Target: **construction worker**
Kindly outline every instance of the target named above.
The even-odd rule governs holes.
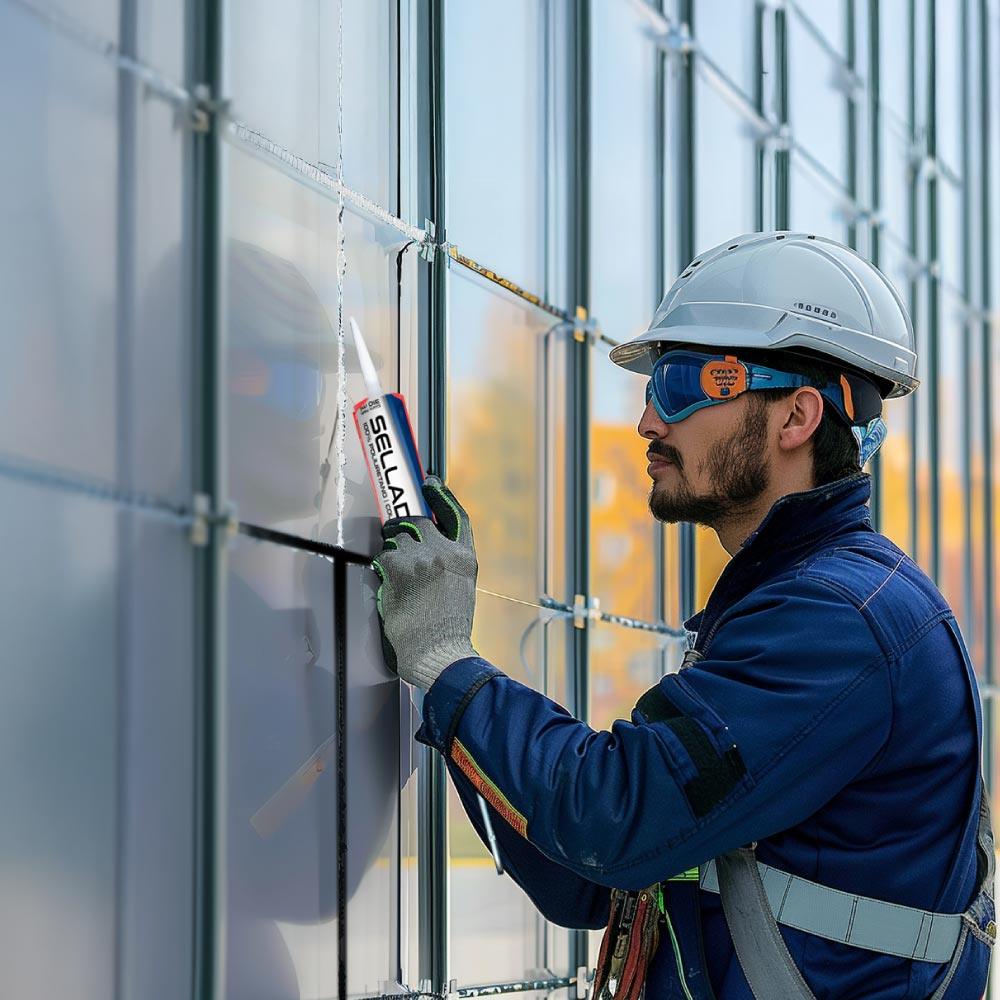
[[[427,689],[418,740],[439,750],[481,838],[476,792],[488,801],[504,866],[549,920],[570,928],[607,928],[592,989],[595,996],[737,1000],[981,998],[994,937],[993,840],[980,772],[981,716],[974,671],[952,610],[922,569],[870,524],[870,477],[860,470],[885,438],[881,401],[916,389],[913,330],[900,299],[882,274],[848,248],[822,237],[782,232],[740,236],[696,259],[673,284],[644,335],[611,351],[612,361],[650,376],[639,431],[648,448],[652,515],[710,525],[732,557],[702,611],[684,623],[692,637],[682,666],[641,696],[630,719],[599,733],[478,656],[470,644],[477,566],[468,516],[440,480],[429,478],[424,491],[436,518],[386,522],[384,549],[375,560],[386,655],[402,679]]]

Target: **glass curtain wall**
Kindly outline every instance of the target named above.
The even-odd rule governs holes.
[[[481,570],[474,644],[488,660],[605,729],[681,658],[684,618],[701,607],[727,559],[711,532],[654,523],[640,438],[643,380],[610,364],[609,348],[643,330],[664,291],[695,254],[739,233],[793,227],[841,239],[880,264],[909,306],[916,327],[923,384],[915,396],[886,404],[890,436],[874,468],[876,522],[935,578],[959,615],[981,678],[992,777],[1000,763],[994,720],[1000,475],[997,471],[1000,253],[1000,8],[997,0],[519,0],[501,5],[442,0],[50,3],[0,0],[7,134],[2,282],[10,322],[0,398],[0,505],[12,530],[3,571],[5,789],[18,817],[0,835],[11,869],[2,911],[8,944],[2,982],[18,995],[352,998],[530,981],[535,995],[574,995],[578,968],[592,963],[599,937],[549,925],[508,877],[499,878],[432,754],[414,743],[421,701],[383,666],[369,559],[380,549],[379,524],[350,410],[366,393],[346,321],[358,319],[385,388],[407,396],[426,467],[442,472],[473,517]]]

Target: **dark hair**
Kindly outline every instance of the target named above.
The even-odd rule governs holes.
[[[814,486],[820,486],[861,471],[857,443],[848,425],[830,405],[825,404],[821,421],[812,438],[812,453]],[[794,374],[803,375],[816,383],[838,382],[842,369],[834,364],[784,350],[764,351],[733,348],[732,352],[742,359]],[[757,390],[749,394],[751,400],[763,406],[788,397],[797,390],[788,388]]]

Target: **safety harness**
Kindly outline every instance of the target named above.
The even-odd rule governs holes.
[[[720,856],[697,869],[701,890],[719,894],[738,960],[756,1000],[816,1000],[782,940],[779,923],[835,942],[914,961],[949,964],[943,980],[930,1000],[943,999],[957,969],[969,934],[992,948],[996,935],[993,905],[995,860],[988,794],[980,779],[977,844],[977,893],[967,911],[957,914],[936,913],[838,890],[771,867],[755,859],[756,843]],[[611,913],[594,980],[593,995],[599,999],[632,1000],[641,996],[646,970],[659,941],[656,923],[669,923],[659,883],[638,893],[613,890]],[[682,964],[678,961],[678,972],[683,977]]]

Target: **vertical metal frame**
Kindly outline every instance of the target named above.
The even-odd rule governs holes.
[[[225,961],[227,924],[225,830],[227,796],[226,763],[226,539],[219,524],[209,531],[207,543],[195,550],[194,608],[196,645],[194,652],[196,701],[195,768],[195,847],[192,994],[198,1000],[222,999],[227,991]],[[197,410],[194,422],[194,492],[205,495],[216,512],[226,507],[224,388],[224,237],[222,219],[224,156],[220,116],[210,114],[204,131],[187,134],[189,178],[187,237],[192,250],[188,278],[190,282]],[[223,82],[223,0],[189,0],[187,7],[187,79],[192,91],[215,101],[221,97]]]
[[[983,406],[979,417],[982,423],[984,495],[983,502],[985,557],[986,562],[983,631],[985,659],[983,672],[986,683],[991,689],[995,686],[994,620],[996,591],[993,520],[993,435],[991,418],[993,377],[990,364],[991,352],[991,324],[988,317],[993,303],[993,290],[991,286],[990,228],[991,214],[990,164],[991,112],[998,97],[990,92],[989,11],[987,0],[978,0],[978,35],[980,47],[980,110],[979,120],[981,137],[980,212],[984,222],[981,228],[980,264],[981,318],[979,322],[983,362],[980,375]],[[984,773],[987,786],[993,793],[993,745],[995,721],[994,699],[984,699]]]
[[[591,8],[590,0],[577,0],[567,11],[567,49],[572,55],[568,68],[568,150],[566,180],[568,188],[567,244],[568,296],[567,307],[579,317],[586,317],[590,306],[590,121]],[[567,500],[571,506],[566,518],[569,548],[569,568],[571,583],[575,594],[590,595],[590,448],[589,433],[573,434],[575,443],[568,473]],[[590,426],[590,373],[591,349],[587,337],[570,342],[567,398],[569,426],[584,429]],[[570,628],[571,661],[571,709],[577,718],[586,722],[589,717],[589,636],[586,628]],[[572,968],[588,965],[587,932],[573,931],[570,942],[570,960]]]
[[[447,772],[442,756],[428,747],[421,747],[418,768],[418,904],[420,934],[418,967],[421,990],[444,992],[447,986],[449,952],[447,790]],[[444,0],[420,0],[417,10],[418,86],[418,215],[427,219],[438,241],[446,240],[444,61]],[[421,405],[419,412],[419,437],[425,469],[446,478],[447,326],[447,276],[445,256],[438,251],[421,277],[418,298],[420,368],[418,376]]]
[[[909,408],[909,430],[912,459],[910,464],[908,490],[911,514],[910,533],[910,551],[916,559],[919,551],[919,502],[917,456],[919,425],[917,399],[912,399]],[[916,26],[917,0],[910,0],[908,7],[909,127],[909,137],[911,149],[915,148],[917,133]],[[909,251],[912,259],[920,260],[919,232],[920,184],[918,167],[911,157],[909,172],[908,225]],[[909,306],[912,323],[915,330],[921,320],[918,281],[914,275],[909,282]],[[921,382],[927,378],[921,369]]]

